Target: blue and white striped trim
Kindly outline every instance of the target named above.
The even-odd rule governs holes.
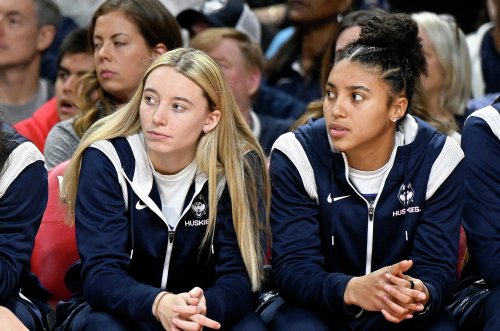
[[[500,140],[500,114],[498,110],[491,106],[487,106],[472,113],[469,117],[473,116],[476,117],[483,119],[488,125],[491,129],[494,135]]]
[[[126,209],[128,209],[128,193],[127,184],[125,180],[122,175],[121,168],[122,170],[121,162],[117,153],[114,147],[110,141],[106,140],[103,140],[92,143],[90,147],[96,148],[106,155],[110,160],[115,168],[117,175],[119,183],[122,189],[122,193]]]
[[[434,162],[429,176],[426,193],[426,200],[430,199],[443,183],[449,176],[464,157],[464,154],[461,148],[453,138],[447,137],[445,143],[440,153]]]
[[[35,145],[31,142],[24,142],[15,148],[11,153],[6,161],[5,165],[0,173],[0,198],[2,198],[7,190],[10,186],[24,169],[33,163],[37,161],[44,161],[44,157]]]
[[[309,196],[319,204],[317,190],[317,186],[315,180],[314,171],[302,146],[296,138],[294,133],[289,132],[280,136],[275,142],[271,150],[277,149],[286,155],[290,161],[294,164],[300,175],[305,189]]]

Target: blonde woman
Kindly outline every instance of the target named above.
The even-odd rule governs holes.
[[[119,111],[95,123],[83,138],[71,161],[65,177],[63,190],[76,224],[77,242],[82,261],[83,292],[88,305],[65,324],[69,330],[199,330],[205,328],[232,330],[259,330],[264,327],[253,311],[253,292],[258,290],[263,279],[263,240],[268,227],[269,188],[263,153],[240,113],[219,67],[209,56],[200,51],[182,48],[162,55],[151,64],[133,98]]]
[[[427,106],[413,109],[413,114],[427,121],[444,133],[450,136],[459,142],[460,137],[457,133],[463,124],[465,111],[468,101],[472,94],[471,79],[471,63],[468,48],[464,34],[452,16],[445,14],[439,15],[429,12],[422,12],[411,15],[419,27],[419,36],[422,40],[424,52],[428,65],[427,75],[421,75],[420,84],[421,91],[416,91],[416,96],[427,99]]]

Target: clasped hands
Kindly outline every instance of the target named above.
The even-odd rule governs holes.
[[[344,295],[344,301],[346,305],[356,305],[367,311],[380,311],[387,320],[394,323],[398,323],[404,320],[412,318],[414,314],[423,311],[425,306],[429,299],[429,293],[427,288],[422,281],[404,274],[412,267],[414,261],[408,260],[404,260],[390,266],[382,268],[364,276],[352,278],[348,283]]]
[[[206,307],[206,300],[202,289],[198,287],[194,287],[190,292],[177,294],[161,292],[156,298],[153,305],[153,313],[165,330],[172,331],[180,331],[201,330],[205,327],[216,329],[221,327],[220,323],[206,317],[207,308]]]

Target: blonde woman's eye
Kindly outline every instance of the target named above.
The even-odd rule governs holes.
[[[154,105],[157,104],[156,99],[154,97],[146,95],[144,98],[145,102],[150,105]]]
[[[185,107],[182,105],[177,103],[172,105],[172,109],[176,112],[181,112],[185,110]]]

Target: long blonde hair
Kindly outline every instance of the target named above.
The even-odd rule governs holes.
[[[182,48],[165,53],[157,58],[147,70],[137,90],[129,102],[116,112],[98,121],[87,131],[74,154],[65,173],[62,190],[63,197],[68,205],[69,224],[74,224],[75,206],[79,174],[83,152],[94,142],[133,135],[141,130],[139,115],[139,109],[145,82],[150,73],[160,66],[169,66],[195,83],[203,90],[211,110],[220,109],[221,115],[218,124],[212,131],[200,137],[195,158],[200,170],[208,174],[209,202],[209,224],[200,248],[212,240],[217,216],[217,183],[221,176],[225,176],[231,201],[233,224],[242,257],[250,278],[253,291],[258,290],[264,278],[263,266],[264,252],[264,240],[270,232],[269,224],[270,186],[263,151],[241,114],[219,67],[210,57],[201,51],[187,48]],[[258,157],[254,158],[244,156],[250,152]]]

